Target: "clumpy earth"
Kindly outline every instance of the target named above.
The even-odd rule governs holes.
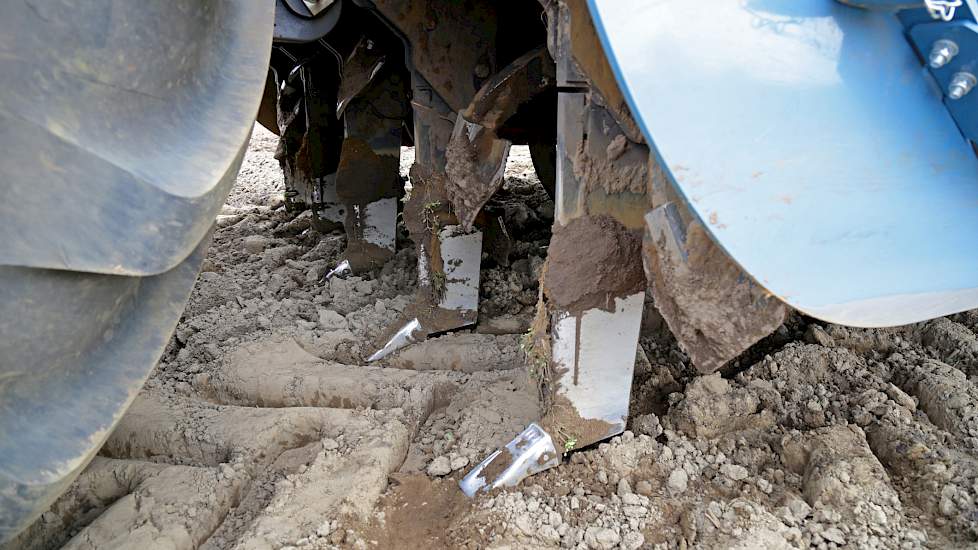
[[[386,548],[726,548],[956,548],[974,546],[978,531],[978,311],[904,327],[871,331],[831,326],[797,315],[714,376],[698,376],[649,301],[638,348],[628,431],[613,440],[566,455],[562,466],[528,479],[519,487],[467,500],[456,487],[465,472],[539,416],[534,382],[519,345],[532,322],[554,207],[537,182],[525,147],[512,150],[503,190],[486,207],[491,216],[503,219],[511,239],[491,239],[484,255],[479,323],[474,328],[433,338],[374,366],[364,364],[386,327],[408,306],[415,283],[415,255],[402,231],[397,256],[380,270],[323,283],[346,244],[341,232],[320,234],[308,215],[285,212],[274,136],[257,127],[241,175],[217,222],[217,231],[188,307],[160,364],[101,452],[63,497],[9,548],[273,549]],[[404,150],[401,171],[406,175],[412,151]]]

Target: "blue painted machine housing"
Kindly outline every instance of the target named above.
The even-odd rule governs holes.
[[[594,23],[626,99],[669,179],[714,238],[747,273],[792,307],[826,321],[857,326],[892,326],[978,307],[978,160],[944,104],[943,89],[932,80],[905,36],[905,26],[894,13],[861,10],[830,0],[748,0],[744,2],[646,2],[642,0],[588,0]]]

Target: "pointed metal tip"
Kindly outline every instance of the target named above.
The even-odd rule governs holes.
[[[352,272],[351,263],[347,260],[343,260],[333,269],[327,273],[323,276],[322,280],[328,281],[334,277],[338,277],[342,278],[348,275]]]
[[[560,464],[560,455],[555,448],[551,436],[536,423],[531,423],[528,427],[502,448],[495,451],[467,474],[459,483],[461,490],[469,497],[474,497],[477,492],[486,492],[501,486],[515,486],[525,478]],[[497,478],[488,480],[485,473],[491,464],[491,472],[498,472]]]
[[[423,330],[418,319],[414,318],[394,334],[384,347],[373,354],[367,360],[368,363],[376,361],[381,359],[400,349],[417,342],[424,338]]]

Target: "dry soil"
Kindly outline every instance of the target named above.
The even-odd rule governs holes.
[[[319,234],[311,227],[309,213],[296,216],[283,210],[281,175],[273,155],[277,138],[258,127],[237,183],[222,212],[208,256],[177,333],[143,391],[93,463],[63,497],[9,548],[269,549],[384,548],[942,548],[971,546],[978,538],[978,311],[886,331],[846,329],[796,315],[718,375],[698,376],[649,303],[636,359],[630,430],[608,442],[571,453],[560,467],[527,480],[518,488],[469,500],[456,489],[459,477],[539,415],[531,369],[525,368],[519,340],[531,323],[538,294],[537,280],[549,241],[554,206],[536,180],[526,148],[513,148],[503,189],[486,210],[503,219],[514,241],[496,241],[485,254],[479,325],[433,339],[374,366],[363,363],[388,325],[409,304],[415,281],[415,256],[402,231],[396,258],[375,272],[324,283],[320,277],[335,264],[346,243],[342,233]],[[412,152],[401,155],[405,177]]]

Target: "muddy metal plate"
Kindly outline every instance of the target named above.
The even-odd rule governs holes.
[[[941,92],[929,81],[894,15],[862,11],[827,0],[719,2],[588,0],[595,25],[631,107],[673,183],[721,246],[766,288],[797,309],[828,321],[857,326],[882,326],[908,323],[978,306],[978,162],[941,102]]]

